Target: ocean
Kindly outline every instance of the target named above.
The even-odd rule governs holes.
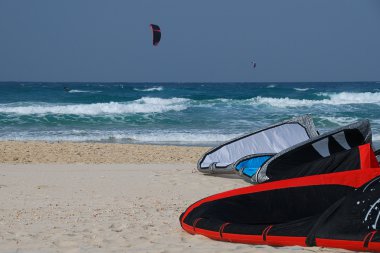
[[[213,146],[237,136],[298,115],[311,114],[319,131],[323,132],[362,119],[369,119],[372,126],[374,145],[380,148],[380,82],[334,83],[121,83],[105,83],[85,82],[81,83],[33,82],[0,82],[0,140],[25,140],[131,143]]]

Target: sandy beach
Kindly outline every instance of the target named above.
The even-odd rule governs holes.
[[[64,142],[42,142],[0,141],[0,163],[17,163],[26,164],[35,163],[39,164],[46,163],[61,163],[100,164],[150,163],[190,163],[195,164],[202,154],[210,148],[206,147],[171,146],[155,145],[114,144],[100,143],[86,143]]]
[[[372,151],[380,150],[380,1],[369,0],[301,1],[297,0],[247,1],[92,1],[0,0],[0,253],[104,252],[179,253],[258,253],[349,252],[341,249],[296,246],[280,247],[234,243],[230,241],[276,245],[323,245],[380,252],[380,172]],[[253,185],[262,184],[228,193],[223,192]],[[190,206],[180,223],[178,217]],[[202,174],[208,168],[214,175]],[[196,168],[200,158],[201,172]]]
[[[214,241],[201,236],[189,235],[181,229],[178,218],[188,205],[211,194],[249,185],[235,176],[221,177],[203,175],[197,172],[195,162],[200,152],[208,148],[189,147],[107,144],[49,143],[5,142],[1,144],[0,187],[0,252],[202,252],[292,252],[315,251],[319,252],[336,251],[328,249],[295,247],[279,248],[236,244]],[[91,155],[99,146],[106,147],[102,152],[103,156]],[[58,150],[64,150],[67,155],[57,157]],[[69,156],[80,150],[84,156]],[[15,161],[10,159],[10,153],[20,158]],[[126,157],[119,157],[128,151],[132,153]],[[144,154],[156,151],[147,158]],[[110,156],[111,150],[119,156]],[[141,161],[133,163],[128,161]]]

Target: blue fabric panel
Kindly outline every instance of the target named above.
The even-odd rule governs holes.
[[[252,177],[257,171],[266,161],[272,157],[273,156],[261,156],[259,157],[255,157],[241,162],[236,166],[235,167],[237,171],[240,171],[243,167],[243,174],[247,176]]]

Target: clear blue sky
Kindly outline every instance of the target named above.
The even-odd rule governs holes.
[[[195,0],[191,1],[171,0],[102,0],[0,0],[0,81],[75,81],[176,82],[201,82],[320,81],[341,81],[380,80],[380,1],[376,0],[237,0]],[[160,24],[163,33],[160,45],[153,48],[149,23]],[[253,57],[257,63],[257,69],[253,71],[250,62]]]

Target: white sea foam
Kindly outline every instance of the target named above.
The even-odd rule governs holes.
[[[363,92],[359,93],[353,92],[342,92],[338,93],[319,93],[316,95],[329,97],[330,99],[335,101],[339,101],[344,104],[353,103],[380,103],[380,92]]]
[[[274,88],[278,85],[274,84],[271,84],[266,87],[267,88]]]
[[[82,104],[61,104],[61,105],[45,103],[32,104],[20,105],[19,103],[15,104],[0,104],[0,113],[9,113],[25,115],[32,114],[66,114],[89,115],[116,114],[150,113],[161,113],[169,111],[179,111],[187,109],[189,99],[181,98],[173,98],[167,99],[159,98],[143,97],[140,99],[129,102],[114,102],[104,103]]]
[[[371,93],[371,92],[358,93],[346,92],[339,93],[322,93],[317,95],[328,97],[328,98],[318,100],[302,99],[295,99],[286,97],[284,98],[280,98],[262,97],[260,96],[250,99],[250,104],[264,104],[282,108],[291,107],[308,107],[319,104],[332,105],[358,104],[380,104],[380,92]]]
[[[204,133],[192,133],[174,132],[169,133],[158,133],[140,134],[128,135],[127,139],[128,138],[141,142],[178,142],[189,143],[196,142],[194,143],[211,142],[223,142],[236,137],[236,134],[226,134]],[[122,137],[121,135],[116,138]]]
[[[373,145],[375,150],[376,150],[380,149],[380,134],[373,134],[372,137]]]
[[[261,105],[259,104],[266,105],[270,105],[270,106],[283,108],[290,107],[295,107],[310,106],[319,103],[323,103],[320,99],[319,102],[317,100],[297,99],[292,99],[287,97],[283,98],[279,98],[263,97],[259,96],[249,100],[251,105]]]
[[[299,91],[306,91],[310,89],[311,88],[294,88],[294,90]]]
[[[149,92],[152,91],[162,91],[163,89],[163,87],[161,86],[156,86],[158,87],[154,87],[143,89],[134,88],[135,91]]]
[[[335,124],[340,125],[346,125],[354,122],[358,120],[359,120],[359,118],[353,117],[342,117],[324,116],[320,116],[319,118],[323,119]]]
[[[75,89],[67,91],[70,93],[98,93],[103,91],[97,91],[83,90],[78,90]]]
[[[129,143],[175,143],[180,144],[184,143],[189,144],[198,144],[217,143],[224,142],[232,138],[234,138],[239,134],[224,134],[208,132],[203,132],[195,129],[194,132],[177,132],[159,131],[155,132],[133,133],[118,131],[106,131],[96,130],[92,131],[76,130],[68,130],[66,131],[50,131],[28,132],[23,132],[11,133],[1,136],[0,140],[18,140],[29,141],[33,140],[48,141],[75,141],[79,142],[84,141],[120,142]]]
[[[380,134],[373,134],[372,139],[374,141],[380,141]]]

